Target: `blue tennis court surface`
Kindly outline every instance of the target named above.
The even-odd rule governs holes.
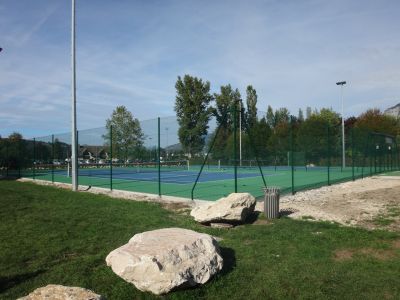
[[[148,171],[138,172],[133,169],[131,170],[113,170],[113,179],[139,181],[158,182],[158,173],[155,171]],[[189,184],[195,182],[199,172],[198,170],[193,171],[184,170],[180,171],[174,171],[160,172],[162,183]],[[200,182],[204,182],[233,179],[234,175],[233,172],[203,171],[198,181]],[[79,169],[78,174],[80,176],[84,176],[96,178],[102,178],[106,179],[110,178],[110,169]],[[244,173],[238,172],[238,178],[246,178],[259,177],[261,173],[254,171],[256,172],[248,172]],[[55,171],[60,175],[67,176],[67,170],[59,170],[61,171]],[[279,174],[264,174],[264,176],[274,176]]]

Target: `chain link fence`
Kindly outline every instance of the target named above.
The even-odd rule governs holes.
[[[263,188],[271,186],[279,187],[282,193],[293,193],[302,190],[365,177],[380,173],[399,170],[399,148],[394,136],[356,128],[345,129],[345,154],[343,159],[341,126],[316,120],[311,122],[301,122],[294,117],[271,128],[263,113],[259,116],[256,122],[247,119],[243,111],[230,111],[224,120],[210,119],[207,126],[207,133],[198,139],[195,150],[187,141],[183,144],[179,132],[179,124],[175,116],[139,121],[141,132],[133,135],[125,128],[105,127],[78,131],[78,183],[83,186],[123,190],[165,196],[171,196],[195,199],[215,200],[234,192],[248,192],[257,197],[263,197]],[[71,133],[64,133],[30,139],[14,138],[0,138],[0,176],[5,177],[23,177],[63,183],[71,183]]]

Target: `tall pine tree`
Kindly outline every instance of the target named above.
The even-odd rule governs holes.
[[[248,85],[246,91],[246,102],[247,106],[246,121],[247,124],[250,129],[254,127],[257,123],[257,94],[255,89],[250,85]]]
[[[233,124],[232,111],[233,105],[241,101],[241,97],[240,93],[238,89],[233,90],[230,84],[220,87],[220,93],[215,93],[214,95],[216,103],[216,107],[214,111],[217,121],[217,125],[220,127],[218,136],[215,137],[215,142],[214,147],[212,152],[214,158],[219,159],[223,158],[226,154],[226,149],[230,135],[232,134],[232,128]]]
[[[210,82],[203,82],[202,79],[188,75],[185,75],[183,79],[179,76],[175,86],[177,94],[176,93],[175,109],[179,125],[178,136],[184,150],[190,157],[202,151],[205,144],[205,138],[208,128],[208,124],[211,114],[211,109],[209,105],[213,98],[210,93]]]

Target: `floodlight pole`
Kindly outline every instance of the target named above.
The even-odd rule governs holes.
[[[346,166],[345,155],[345,136],[344,117],[344,110],[343,91],[343,87],[346,83],[346,81],[340,81],[342,82],[337,82],[336,84],[341,86],[341,113],[342,121],[341,119],[342,127],[342,167],[344,170]]]
[[[239,158],[240,164],[238,165],[242,166],[242,101],[239,101]]]
[[[72,69],[72,90],[71,107],[72,105],[71,115],[72,119],[71,120],[71,150],[72,179],[72,190],[77,192],[78,188],[77,165],[78,160],[77,153],[77,133],[76,110],[76,67],[75,44],[75,0],[72,0],[72,4],[71,37],[71,47]]]

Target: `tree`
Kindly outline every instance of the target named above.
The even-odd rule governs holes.
[[[345,127],[345,132],[347,133],[354,127],[356,122],[357,122],[357,118],[353,116],[350,117],[346,119],[345,119],[344,123]]]
[[[360,129],[393,135],[400,135],[400,129],[399,122],[394,117],[383,114],[379,109],[369,109],[364,113],[359,116],[356,121],[354,126],[359,129]]]
[[[287,163],[287,154],[290,148],[290,122],[281,122],[277,123],[273,131],[268,140],[269,153],[274,156],[273,161],[269,163],[280,165]]]
[[[304,115],[302,110],[300,107],[298,114],[298,120],[299,122],[303,122],[304,120]]]
[[[240,93],[238,89],[233,90],[230,84],[220,87],[220,93],[215,93],[214,95],[216,106],[214,110],[214,114],[217,120],[218,125],[221,125],[225,129],[230,128],[233,121],[231,117],[231,110],[235,101],[240,101],[241,97]]]
[[[312,163],[318,165],[320,164],[322,160],[327,160],[328,138],[328,128],[329,124],[328,121],[319,115],[313,114],[308,119],[303,122],[299,128],[296,139],[297,150],[305,153],[305,158],[307,163]],[[330,140],[332,151],[335,147],[333,145],[334,137]],[[333,135],[333,132],[330,133]]]
[[[250,131],[257,123],[257,95],[256,90],[250,85],[248,85],[246,91],[246,103],[247,105],[246,122]]]
[[[191,156],[199,152],[203,149],[208,128],[208,122],[209,122],[212,110],[209,105],[213,98],[210,93],[210,82],[204,82],[200,79],[186,74],[183,79],[179,75],[175,86],[177,94],[175,104],[175,109],[179,126],[178,134],[180,142],[185,152]]]
[[[341,119],[340,115],[331,108],[322,108],[318,113],[317,115],[321,116],[322,119],[326,121],[329,125],[334,126],[340,124],[341,120]]]
[[[274,120],[275,118],[275,123],[274,127],[281,123],[289,123],[290,118],[290,114],[288,109],[284,107],[283,108],[279,108],[279,109],[275,111],[275,115]]]
[[[8,137],[8,139],[4,139],[4,146],[5,146],[3,154],[5,158],[5,163],[9,169],[17,169],[23,167],[27,152],[26,149],[26,144],[21,133],[16,132],[12,132]]]
[[[275,120],[275,115],[273,110],[271,106],[269,104],[268,106],[266,115],[266,119],[267,123],[270,127],[270,128],[274,128],[276,123]]]
[[[216,106],[214,110],[215,115],[217,120],[217,125],[220,127],[218,132],[218,136],[215,137],[215,142],[212,151],[213,158],[217,159],[221,159],[226,157],[226,148],[230,146],[228,140],[232,133],[233,126],[232,109],[235,103],[241,102],[241,97],[240,93],[238,89],[233,90],[230,84],[220,87],[220,93],[215,93],[214,96],[216,102]],[[214,139],[215,131],[212,138],[211,137],[210,142]]]
[[[306,109],[306,119],[309,119],[311,116],[312,115],[312,111],[311,107],[308,106]]]
[[[109,141],[110,139],[110,131],[112,125],[112,138],[111,140],[112,144],[113,156],[122,157],[127,162],[128,157],[132,155],[143,146],[144,135],[143,135],[139,121],[132,114],[125,106],[117,106],[115,110],[112,113],[110,119],[106,119],[106,124],[107,134],[103,137]]]
[[[17,132],[14,132],[10,134],[8,138],[11,142],[14,142],[22,140],[23,138],[22,134],[21,134]]]

